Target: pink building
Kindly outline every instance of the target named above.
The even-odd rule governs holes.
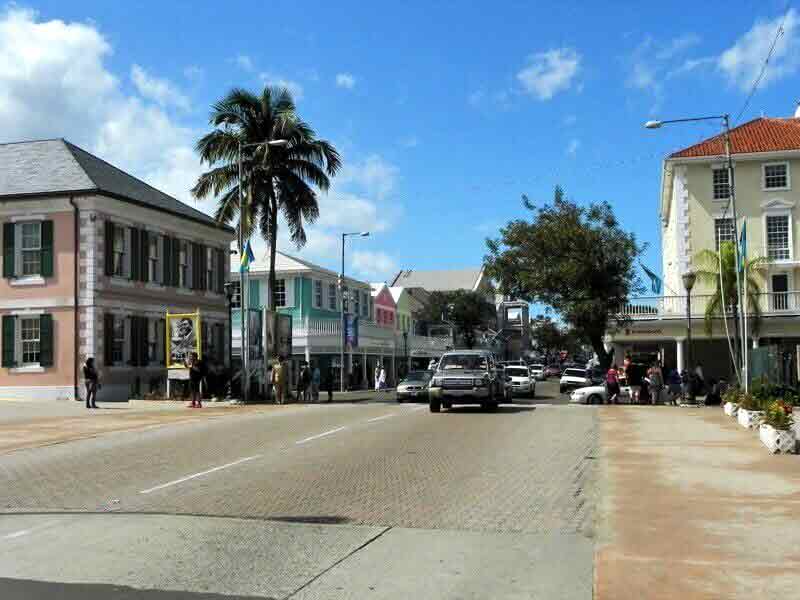
[[[212,362],[227,363],[228,311],[223,287],[228,275],[228,256],[233,230],[217,224],[211,217],[151,187],[63,139],[0,144],[0,219],[2,239],[2,278],[0,282],[0,397],[40,399],[74,398],[83,393],[82,364],[87,356],[95,357],[102,383],[99,400],[122,400],[165,388],[165,312],[202,312],[204,356]]]
[[[397,329],[397,307],[391,292],[385,283],[371,283],[374,309],[374,313],[373,317],[376,324],[382,327],[390,329]]]

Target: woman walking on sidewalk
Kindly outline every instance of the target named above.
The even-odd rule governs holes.
[[[98,374],[95,366],[93,357],[88,357],[83,367],[83,373],[85,381],[86,393],[86,408],[98,408],[96,404],[96,394],[99,386],[98,379]]]
[[[197,352],[192,352],[186,365],[189,369],[189,375],[191,402],[190,408],[202,408],[201,399],[201,384],[204,377],[204,366],[202,362],[199,358]]]

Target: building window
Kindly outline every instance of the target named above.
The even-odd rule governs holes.
[[[730,196],[729,189],[729,172],[727,168],[715,168],[712,170],[713,176],[713,199],[717,200],[722,199],[726,199]]]
[[[734,242],[735,240],[733,223],[733,219],[729,218],[717,218],[715,221],[715,241],[717,250],[719,250],[721,243],[726,242]]]
[[[189,255],[188,242],[181,240],[179,242],[179,287],[188,288],[189,284],[188,276],[189,272]]]
[[[115,316],[113,321],[112,340],[112,360],[115,365],[123,362],[124,358],[125,332],[125,321],[124,317],[119,317]]]
[[[160,236],[153,234],[148,237],[149,248],[148,255],[149,281],[155,282],[159,282],[161,278],[161,272],[159,266],[159,258]]]
[[[240,294],[241,286],[241,281],[231,281],[232,290],[231,303],[231,309],[237,309],[241,307],[241,292]]]
[[[37,275],[41,273],[41,222],[21,223],[21,250],[22,276]]]
[[[772,260],[789,260],[791,256],[789,241],[789,215],[767,215],[766,220],[768,257]]]
[[[286,286],[285,279],[276,279],[274,292],[273,297],[273,305],[275,308],[282,307],[286,306]]]
[[[153,363],[158,362],[158,321],[152,318],[147,320],[147,352],[148,362]]]
[[[126,244],[125,228],[118,225],[113,225],[113,276],[125,277],[125,266]]]
[[[214,249],[210,247],[206,247],[206,290],[215,291],[216,274]]]
[[[20,333],[22,357],[22,365],[38,365],[40,361],[40,319],[38,318],[22,318],[20,324]]]
[[[313,294],[314,292],[313,301],[313,306],[316,308],[322,308],[323,296],[323,286],[322,281],[318,280],[313,280]]]
[[[328,302],[329,310],[334,311],[337,309],[337,292],[335,283],[329,283],[328,288]]]
[[[772,163],[763,165],[763,188],[768,190],[777,189],[789,189],[789,170],[788,163]]]

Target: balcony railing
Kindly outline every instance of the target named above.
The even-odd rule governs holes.
[[[640,297],[631,299],[625,306],[620,313],[623,317],[635,320],[641,320],[665,318],[684,318],[686,314],[686,295],[676,296]],[[783,292],[767,292],[759,294],[750,302],[745,303],[748,308],[748,314],[752,314],[756,305],[762,315],[785,315],[800,314],[800,291],[793,291]],[[693,317],[702,317],[705,313],[712,296],[708,294],[692,294],[691,299],[691,311]]]

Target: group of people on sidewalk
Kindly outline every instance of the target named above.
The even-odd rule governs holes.
[[[312,363],[303,362],[300,366],[300,370],[298,374],[296,396],[298,402],[311,403],[318,403],[320,399],[320,390],[324,389],[327,393],[327,402],[332,402],[335,379],[335,371],[333,366],[328,367],[324,382],[319,366]],[[278,361],[270,367],[269,380],[271,384],[276,404],[284,404],[289,397],[288,367],[285,363],[285,357],[279,357]]]
[[[620,369],[615,363],[605,374],[606,402],[610,404],[618,404],[623,381],[630,391],[630,404],[678,404],[682,398],[704,396],[704,404],[719,404],[725,383],[712,379],[705,381],[702,365],[698,363],[692,373],[684,371],[680,373],[675,369],[670,370],[666,377],[660,363],[656,361],[647,367],[633,362],[630,357],[626,356]]]

